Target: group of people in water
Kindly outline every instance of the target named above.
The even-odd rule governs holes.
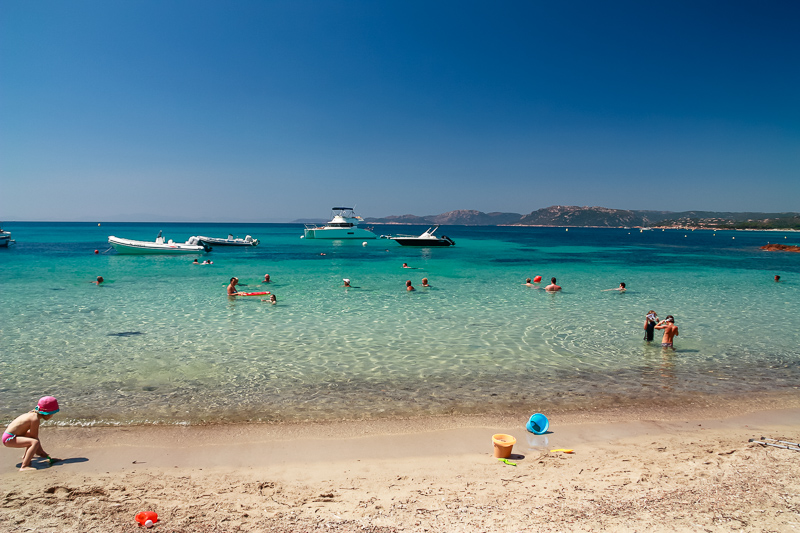
[[[655,329],[662,330],[663,334],[661,345],[664,348],[670,348],[674,349],[674,337],[678,336],[679,332],[672,315],[668,315],[664,320],[659,320],[655,311],[651,310],[646,315],[643,329],[645,330],[644,340],[651,343],[654,339]]]

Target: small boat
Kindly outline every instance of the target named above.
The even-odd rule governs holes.
[[[437,225],[430,228],[420,235],[418,236],[403,235],[391,236],[382,236],[380,237],[392,240],[403,246],[430,247],[437,247],[452,246],[456,244],[453,240],[446,236],[439,237],[434,235],[439,226]]]
[[[11,244],[15,244],[15,241],[11,239],[11,232],[5,231],[0,228],[0,247],[7,247]]]
[[[309,239],[374,239],[378,236],[366,229],[358,228],[358,224],[364,220],[361,217],[355,214],[353,208],[345,207],[332,207],[332,220],[327,223],[323,226],[305,225],[304,238]]]
[[[229,234],[227,238],[217,238],[202,236],[197,236],[197,239],[210,245],[229,246],[257,246],[261,242],[257,239],[253,239],[249,234],[244,238],[234,238],[232,234]]]
[[[211,250],[210,246],[195,236],[191,237],[184,243],[176,243],[171,240],[165,241],[160,230],[155,242],[126,239],[113,236],[109,236],[108,241],[111,246],[120,254],[176,254],[205,253]]]

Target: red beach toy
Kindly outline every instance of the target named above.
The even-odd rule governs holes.
[[[135,517],[136,522],[141,526],[146,527],[151,527],[158,522],[158,517],[157,513],[153,512],[139,512]]]

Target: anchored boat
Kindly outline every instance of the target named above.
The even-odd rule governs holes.
[[[446,236],[439,237],[434,235],[439,226],[437,225],[428,229],[422,234],[418,236],[405,235],[389,236],[382,236],[380,237],[392,240],[403,246],[430,247],[442,247],[456,245],[453,240]]]
[[[11,239],[11,232],[5,231],[0,228],[0,247],[8,247],[9,244],[13,244],[16,242]]]
[[[197,236],[197,239],[210,245],[221,246],[257,246],[261,242],[257,239],[253,239],[249,234],[244,238],[234,238],[232,234],[229,234],[227,238],[217,238],[202,236]]]
[[[160,230],[155,242],[126,239],[113,236],[109,236],[108,241],[111,246],[120,254],[191,254],[204,253],[211,251],[211,247],[207,244],[201,241],[195,236],[191,237],[184,243],[176,243],[171,240],[165,241]]]
[[[366,229],[358,228],[358,224],[364,220],[361,217],[355,214],[353,208],[347,207],[333,207],[332,220],[322,226],[306,225],[304,232],[304,237],[308,239],[374,239],[378,236]]]

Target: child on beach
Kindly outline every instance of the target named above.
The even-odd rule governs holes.
[[[22,461],[20,471],[37,470],[29,465],[35,456],[46,458],[51,465],[61,459],[52,458],[43,450],[38,434],[41,419],[49,420],[60,410],[56,398],[47,395],[39,400],[35,409],[18,417],[9,424],[2,436],[2,443],[5,447],[16,448],[26,448]]]

